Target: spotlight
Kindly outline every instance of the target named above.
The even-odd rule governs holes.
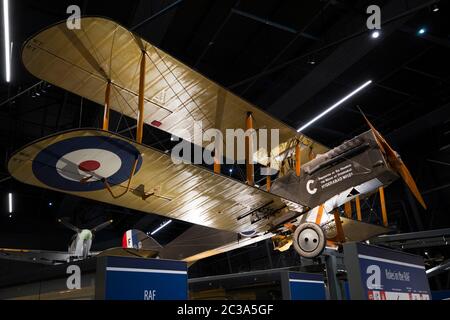
[[[379,38],[380,34],[381,33],[377,30],[376,30],[372,32],[371,36],[374,40],[375,39]]]
[[[434,12],[438,12],[439,10],[439,8],[437,4],[434,4],[432,8],[433,13]]]
[[[229,169],[229,172],[230,174],[233,173],[233,169]]]
[[[54,203],[50,202],[48,203],[49,207],[52,207],[54,205],[52,204]]]
[[[421,35],[425,34],[427,30],[425,28],[421,28],[418,30],[418,34]]]
[[[159,227],[152,232],[151,231],[151,236],[155,235],[157,233],[163,229],[171,223],[172,223],[172,220],[168,220]]]

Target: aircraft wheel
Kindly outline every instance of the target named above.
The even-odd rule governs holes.
[[[303,257],[308,258],[314,258],[318,256],[322,253],[325,248],[326,242],[325,234],[320,226],[314,223],[303,223],[298,226],[294,233],[293,240],[294,247],[297,252]]]

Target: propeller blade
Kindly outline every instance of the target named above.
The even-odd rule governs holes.
[[[93,234],[100,231],[101,230],[105,228],[114,222],[112,221],[114,220],[110,220],[108,221],[103,223],[97,226],[92,229],[91,230],[91,231]]]
[[[77,233],[80,233],[81,231],[81,230],[68,222],[62,219],[58,219],[59,224],[60,223],[69,229]]]
[[[425,202],[410,172],[404,163],[399,157],[395,151],[387,142],[384,138],[375,128],[370,122],[364,114],[363,115],[364,118],[374,134],[377,141],[381,149],[385,154],[389,163],[402,178],[419,203],[421,204],[424,209],[427,209]]]

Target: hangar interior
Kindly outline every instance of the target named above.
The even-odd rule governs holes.
[[[83,16],[105,17],[118,23],[184,64],[291,127],[298,128],[369,79],[371,85],[304,130],[305,134],[324,146],[333,148],[369,129],[359,109],[399,154],[414,178],[427,207],[423,209],[400,178],[384,190],[390,233],[369,240],[369,244],[397,250],[423,258],[431,292],[450,291],[450,251],[447,243],[450,238],[450,187],[450,3],[446,1],[391,0],[377,1],[335,0],[310,1],[186,0],[139,0],[117,1],[91,0],[52,1],[10,0],[9,14],[11,50],[10,81],[2,80],[0,90],[0,161],[0,248],[65,251],[74,233],[58,221],[68,221],[77,228],[92,229],[108,220],[92,241],[92,252],[121,246],[124,232],[135,229],[151,235],[163,248],[190,230],[192,223],[141,211],[21,183],[8,171],[8,162],[17,151],[35,141],[67,130],[83,128],[101,128],[105,107],[33,76],[22,63],[23,44],[38,32],[68,18],[67,7],[78,5]],[[292,248],[283,252],[273,250],[273,240],[268,239],[203,259],[188,266],[189,297],[193,299],[285,299],[281,283],[285,272],[303,272],[323,275],[328,292],[323,299],[346,299],[339,282],[345,282],[347,272],[341,251],[325,250],[323,255],[314,259],[303,258]],[[92,261],[77,262],[88,276],[81,281],[87,291],[67,296],[57,282],[65,283],[66,270],[62,267],[4,259],[0,256],[0,298],[56,299],[60,298],[81,299],[93,297],[91,274],[95,268]],[[142,143],[167,154],[176,144],[171,134],[145,123]],[[133,140],[138,120],[111,110],[108,130]],[[360,202],[363,221],[378,224],[384,223],[380,195],[375,193]],[[221,175],[246,183],[246,165],[229,164],[221,166]],[[379,31],[367,30],[368,7],[374,4],[381,6],[382,26]],[[263,188],[267,181],[256,164],[254,181],[257,188]],[[6,63],[1,62],[0,75],[6,74]],[[206,168],[213,171],[213,165],[202,164]]]

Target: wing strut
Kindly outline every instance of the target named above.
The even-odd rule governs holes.
[[[109,130],[109,126],[110,106],[110,98],[111,86],[111,82],[110,79],[107,83],[105,95],[104,113],[103,122],[103,130],[107,131]]]
[[[361,208],[360,199],[359,195],[357,195],[355,200],[356,202],[356,207],[357,219],[358,221],[362,221],[362,217]]]
[[[344,211],[347,218],[351,219],[352,217],[352,205],[351,201],[349,201],[344,204]]]
[[[315,221],[317,225],[320,225],[322,218],[324,210],[324,205],[320,205],[316,218],[316,221]]]
[[[247,114],[246,121],[246,134],[249,133],[245,138],[245,142],[246,150],[245,154],[246,160],[246,174],[247,184],[253,186],[254,184],[254,169],[253,158],[252,156],[254,151],[253,148],[253,135],[250,131],[254,130],[253,125],[253,116],[252,112],[248,112]],[[251,152],[249,151],[252,150]]]
[[[338,209],[335,209],[334,212],[334,217],[336,229],[337,233],[336,240],[341,243],[345,242],[345,236],[344,231],[342,226],[342,222],[340,218],[340,215]]]
[[[144,100],[145,86],[146,64],[146,53],[143,49],[140,65],[140,78],[139,85],[138,108],[138,112],[137,131],[136,140],[140,145],[142,142],[143,138],[144,116]]]
[[[296,147],[296,176],[299,177],[300,177],[301,173],[301,152],[300,143],[298,140]]]
[[[382,213],[383,226],[388,227],[388,220],[386,207],[385,200],[384,188],[380,186],[379,191],[380,197],[380,201]]]

